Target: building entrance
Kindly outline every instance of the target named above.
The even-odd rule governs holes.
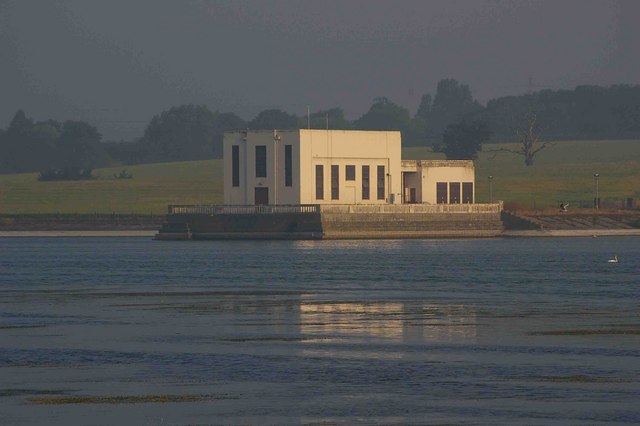
[[[269,191],[267,187],[255,187],[255,205],[268,205],[269,203]]]

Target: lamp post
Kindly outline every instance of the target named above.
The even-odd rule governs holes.
[[[594,173],[593,178],[594,176],[595,184],[595,199],[594,201],[595,209],[599,209],[599,203],[600,205],[599,198],[599,173]]]
[[[493,195],[492,186],[493,176],[491,175],[489,176],[488,177],[489,186],[490,198],[490,203],[493,203]]]

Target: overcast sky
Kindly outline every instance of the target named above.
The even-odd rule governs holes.
[[[0,128],[5,128],[18,108],[34,119],[83,119],[98,127],[106,139],[132,139],[140,135],[152,116],[170,107],[187,103],[207,104],[213,110],[232,111],[249,120],[265,108],[278,108],[303,116],[310,105],[311,111],[340,106],[352,120],[366,112],[375,97],[385,96],[414,112],[423,93],[433,93],[440,78],[454,78],[470,86],[475,97],[483,103],[494,97],[525,93],[530,90],[569,88],[582,84],[640,84],[640,0],[558,0],[548,1],[450,0],[382,1],[374,0],[270,1],[84,0],[72,1],[0,0]]]

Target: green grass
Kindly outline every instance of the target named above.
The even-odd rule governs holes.
[[[555,209],[560,202],[570,202],[570,209],[592,202],[595,192],[593,173],[599,172],[600,198],[611,206],[621,205],[625,197],[640,199],[640,140],[623,140],[619,141],[561,141],[537,154],[533,167],[526,167],[521,156],[500,152],[487,152],[506,147],[517,149],[515,144],[486,145],[476,162],[476,202],[484,202],[489,200],[488,176],[493,175],[493,197],[522,208]],[[38,182],[36,174],[0,175],[0,214],[63,213],[113,213],[165,214],[167,204],[222,204],[222,160],[206,160],[107,168],[94,170],[95,179],[90,181]],[[431,152],[425,148],[405,148],[402,153],[404,159],[442,159],[443,155]],[[133,179],[116,180],[112,175],[124,169],[134,175]]]
[[[168,204],[213,204],[222,202],[222,160],[207,160],[202,161],[155,164],[98,169],[93,172],[96,179],[88,181],[39,182],[36,174],[0,175],[0,213],[10,214],[53,213],[113,213],[162,214],[166,212]],[[114,179],[112,175],[124,169],[132,174],[134,179]]]

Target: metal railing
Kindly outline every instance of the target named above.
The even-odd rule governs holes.
[[[300,205],[252,205],[248,206],[218,205],[168,205],[168,215],[188,214],[195,215],[205,215],[209,216],[213,215],[236,214],[280,214],[303,213],[319,213],[320,206],[316,204],[304,204]]]
[[[442,213],[500,213],[503,209],[503,203],[500,201],[496,203],[478,204],[414,204],[392,205],[388,204],[374,205],[322,205],[320,209],[322,213],[338,213],[342,214],[351,213],[388,213],[392,214],[405,213],[421,213],[425,214]]]

